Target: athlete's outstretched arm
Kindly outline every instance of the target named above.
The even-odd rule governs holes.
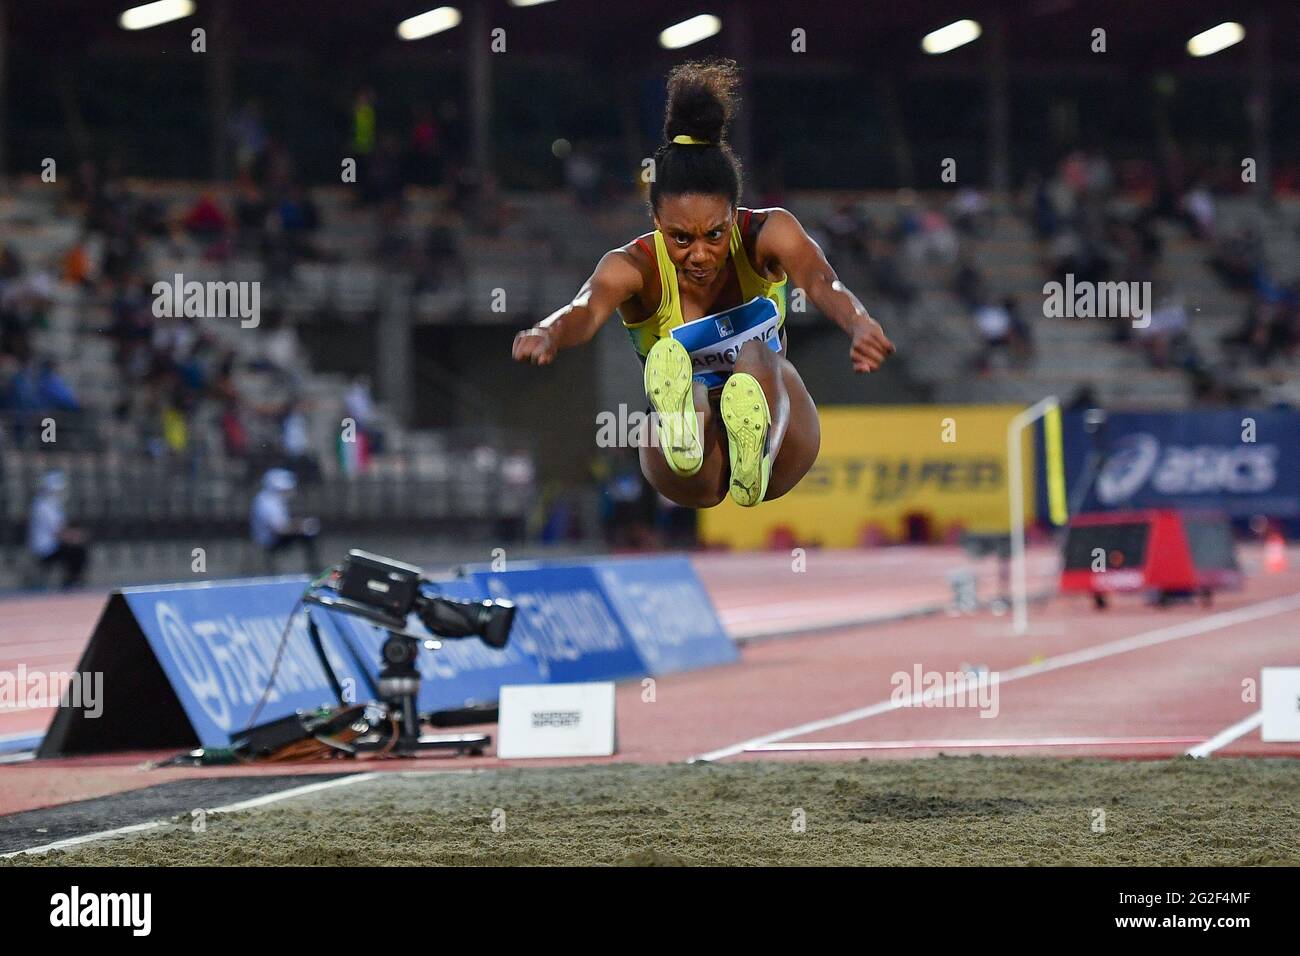
[[[770,209],[759,236],[758,252],[774,257],[789,277],[792,287],[802,288],[810,301],[852,337],[850,356],[855,372],[874,372],[895,349],[880,326],[869,314],[858,298],[841,282],[820,248],[808,235],[795,217],[785,209]]]
[[[603,256],[592,275],[583,285],[570,303],[556,311],[533,327],[519,332],[514,339],[512,353],[514,360],[540,365],[551,364],[558,349],[569,348],[587,343],[620,305],[642,290],[643,278],[625,251],[616,248]]]

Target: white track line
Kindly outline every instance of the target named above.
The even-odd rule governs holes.
[[[999,672],[1000,684],[1145,648],[1300,609],[1300,593],[1259,603],[1162,628],[1050,658],[1035,664],[1029,664]],[[932,699],[937,696],[928,691],[915,693],[906,701],[887,700],[831,717],[794,726],[689,758],[688,763],[713,761],[736,755],[748,749],[854,722],[905,707],[918,705],[925,699]],[[938,697],[947,698],[963,688],[959,683]]]
[[[1263,719],[1263,714],[1262,710],[1230,726],[1211,738],[1186,751],[1186,755],[1198,758],[1206,757],[1223,747],[1260,726]]]
[[[873,626],[940,614],[952,608],[948,600],[889,612],[879,611],[869,614],[856,613],[852,615],[821,618],[813,616],[803,618],[797,626],[790,625],[799,618],[775,617],[775,623],[736,626],[728,620],[726,611],[720,612],[725,630],[735,643],[739,645],[777,638],[791,638],[851,627]],[[1053,587],[1027,595],[1030,604],[1037,604],[1054,596],[1057,590]],[[997,637],[1010,634],[1009,626],[997,630]],[[782,605],[769,605],[774,608]]]
[[[377,771],[343,776],[329,781],[322,781],[268,794],[222,807],[210,809],[208,813],[216,814],[237,812],[262,806],[282,800],[327,789],[354,784],[381,776]],[[37,847],[0,854],[0,860],[22,855],[37,855],[118,836],[145,831],[169,825],[172,821],[162,820],[121,827],[99,832],[65,839]]]
[[[948,606],[942,602],[895,612],[877,612],[871,615],[855,614],[850,616],[828,617],[823,619],[805,618],[797,626],[790,626],[797,618],[777,618],[777,623],[757,626],[751,625],[737,626],[723,617],[724,631],[738,644],[768,639],[792,637],[824,631],[881,624],[917,617],[932,616],[942,612]]]
[[[233,813],[266,805],[290,798],[337,787],[350,785],[376,778],[380,776],[378,772],[371,771],[342,777],[326,781],[321,781],[286,790],[267,794],[218,808],[210,809],[208,813]]]
[[[755,620],[767,622],[776,619],[817,619],[831,616],[826,613],[828,608],[845,609],[840,616],[863,616],[861,599],[856,597],[844,597],[782,602],[767,602],[720,608],[719,613],[726,624],[736,623],[740,624]],[[945,602],[942,598],[932,598],[925,602],[925,606]],[[879,611],[880,614],[897,612]]]
[[[871,741],[777,743],[748,748],[745,752],[785,752],[906,749],[1011,748],[1073,746],[1122,746],[1129,745],[1184,744],[1199,741],[1199,737],[1172,737],[1133,737],[1129,738],[1097,737],[1021,738],[955,739],[933,740]]]
[[[109,831],[64,839],[53,843],[33,848],[0,854],[0,859],[7,859],[22,855],[42,855],[51,851],[64,849],[106,838],[143,832],[167,825],[167,821],[151,821],[144,823],[120,827]]]

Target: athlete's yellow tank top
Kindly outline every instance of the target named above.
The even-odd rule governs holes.
[[[684,324],[676,270],[669,256],[663,235],[657,229],[653,234],[655,256],[660,277],[661,297],[656,311],[646,319],[635,323],[623,323],[639,356],[644,359],[658,339],[668,336],[673,328]],[[769,298],[776,305],[779,314],[778,329],[783,328],[787,310],[787,290],[788,276],[776,281],[769,280],[758,274],[750,264],[745,249],[738,216],[731,230],[729,254],[735,268],[742,295],[741,301],[746,302],[756,297]],[[747,227],[752,211],[743,210]]]

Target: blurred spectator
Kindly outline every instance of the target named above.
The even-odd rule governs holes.
[[[614,549],[633,549],[647,547],[650,543],[655,494],[643,477],[635,457],[625,455],[614,461],[602,486],[602,516],[607,544]]]
[[[183,217],[182,224],[189,233],[204,241],[213,241],[223,236],[230,223],[227,216],[211,193],[204,193]]]
[[[1031,214],[1036,236],[1041,241],[1050,240],[1055,234],[1058,227],[1059,217],[1053,201],[1051,189],[1048,180],[1037,173],[1033,173],[1028,182],[1026,188],[1030,196]]]
[[[1099,150],[1094,149],[1086,153],[1084,158],[1087,190],[1090,195],[1102,198],[1108,197],[1114,189],[1115,179],[1110,160]]]
[[[312,452],[307,414],[308,403],[300,397],[293,397],[285,405],[280,420],[282,449],[287,467],[303,483],[312,483],[320,480],[321,470],[317,456]]]
[[[1264,252],[1262,238],[1256,230],[1248,227],[1233,232],[1219,239],[1209,261],[1211,266],[1228,288],[1239,291],[1253,288],[1264,266]]]
[[[599,203],[602,174],[599,159],[584,142],[579,142],[570,152],[564,163],[565,182],[581,208],[592,209]]]
[[[961,259],[953,283],[952,291],[966,309],[973,312],[984,298],[986,294],[985,281],[970,255],[964,254]]]
[[[349,147],[362,156],[368,156],[376,147],[377,117],[375,103],[375,94],[373,88],[366,86],[358,90],[352,105],[352,131]]]
[[[234,145],[236,165],[241,174],[255,175],[259,168],[267,146],[267,134],[262,120],[260,104],[254,100],[250,100],[230,119],[229,132]]]
[[[315,539],[320,529],[319,520],[312,518],[292,519],[289,502],[297,486],[297,481],[292,472],[278,467],[265,472],[261,489],[253,500],[250,515],[250,531],[253,542],[262,550],[269,569],[275,571],[275,555],[294,545],[301,547],[307,570],[311,573],[321,570],[316,552]]]
[[[969,186],[962,186],[950,204],[950,210],[954,226],[964,235],[974,238],[983,238],[988,234],[992,226],[992,211],[987,199],[979,190]]]
[[[918,294],[917,286],[909,278],[896,242],[886,238],[867,240],[870,259],[871,282],[879,293],[898,307],[905,318]]]
[[[417,263],[416,292],[439,291],[450,277],[463,281],[466,271],[457,236],[449,215],[436,210],[424,242],[423,249],[417,252]]]
[[[1300,282],[1285,290],[1262,286],[1252,298],[1242,322],[1236,331],[1222,338],[1223,344],[1242,348],[1256,365],[1263,367],[1281,355],[1292,359],[1300,349]]]
[[[38,402],[41,409],[77,412],[81,410],[81,405],[71,388],[58,372],[57,364],[54,359],[47,358],[41,361],[36,385]]]
[[[915,220],[915,228],[909,227],[904,247],[907,255],[914,262],[930,261],[945,264],[955,261],[958,255],[959,241],[957,234],[944,214],[937,209],[926,209]]]
[[[829,239],[829,252],[833,260],[838,262],[850,258],[859,262],[865,262],[868,254],[867,242],[871,232],[871,223],[854,202],[847,200],[838,205],[832,215],[823,222],[823,229]]]
[[[250,175],[242,175],[237,184],[237,194],[234,207],[235,211],[236,243],[241,250],[258,253],[263,252],[266,236],[266,223],[270,208],[261,188]]]
[[[370,156],[366,171],[361,180],[361,198],[364,203],[378,204],[390,200],[402,200],[405,183],[400,142],[397,137],[386,133],[380,140],[378,146]]]
[[[343,402],[346,415],[355,421],[358,432],[365,436],[368,449],[371,454],[380,454],[383,450],[383,435],[377,424],[376,410],[372,395],[369,376],[359,375],[353,379],[344,396]]]
[[[511,219],[512,212],[511,208],[502,195],[498,179],[490,172],[484,174],[481,180],[481,188],[471,210],[468,225],[479,234],[491,237],[499,237]]]
[[[510,218],[511,211],[501,196],[498,183],[494,176],[471,166],[461,166],[452,178],[450,208],[459,215],[471,232],[481,235],[498,236]]]
[[[242,460],[248,457],[250,450],[249,437],[242,417],[240,404],[238,398],[228,398],[224,403],[219,422],[222,435],[223,447],[227,456],[233,459]]]
[[[232,221],[211,193],[204,193],[182,218],[181,224],[186,233],[203,245],[202,255],[206,259],[217,261],[222,260],[229,254],[228,234],[231,229]]]
[[[1010,347],[1012,340],[1013,328],[1011,316],[1005,305],[986,301],[975,309],[973,317],[983,345],[975,364],[981,373],[988,372],[994,352]]]
[[[1199,181],[1182,197],[1181,203],[1182,209],[1194,237],[1202,240],[1214,237],[1215,207],[1213,196],[1203,182]]]
[[[142,265],[140,243],[135,229],[125,212],[115,207],[106,207],[102,212],[101,220],[104,246],[101,273],[106,279],[117,279],[141,270]]]
[[[1105,280],[1110,270],[1110,264],[1097,238],[1072,227],[1060,229],[1049,243],[1048,272],[1053,279],[1063,280],[1067,274],[1072,274],[1077,282],[1099,282]]]
[[[283,312],[279,308],[266,310],[262,321],[263,335],[259,357],[250,362],[250,368],[261,371],[267,371],[277,376],[281,384],[290,388],[296,388],[301,383],[306,371],[306,363],[301,343],[296,328],[286,320]]]
[[[19,277],[23,271],[23,262],[17,250],[9,242],[0,246],[0,281],[7,282]]]
[[[8,382],[8,392],[7,403],[9,407],[17,411],[39,411],[42,407],[39,384],[39,374],[34,370],[30,360],[21,360],[16,363]]]
[[[1181,295],[1167,287],[1157,286],[1153,293],[1154,301],[1148,324],[1144,327],[1134,328],[1133,336],[1137,340],[1153,367],[1163,369],[1175,363],[1175,346],[1185,350],[1188,324],[1188,314]]]
[[[18,360],[9,354],[0,351],[0,412],[11,410],[13,406],[13,390],[12,383],[14,378],[18,373],[20,366]]]
[[[81,585],[87,560],[86,534],[83,530],[68,526],[64,504],[67,494],[67,479],[62,471],[49,471],[42,477],[38,492],[32,501],[29,513],[27,547],[42,572],[57,565],[63,570],[62,586],[65,590]]]
[[[29,325],[18,314],[10,312],[0,305],[0,354],[11,356],[23,362],[31,357],[32,350]]]
[[[161,445],[155,443],[153,448],[157,455],[165,451],[175,455],[183,455],[190,447],[188,405],[183,396],[174,391],[161,399],[159,411],[159,427],[162,441]]]
[[[272,136],[268,142],[262,181],[273,194],[281,194],[289,188],[294,178],[294,164],[292,156],[281,140]]]
[[[9,276],[0,283],[0,310],[28,327],[45,327],[48,310],[53,302],[55,291],[55,278],[50,272],[43,269],[34,269]],[[21,263],[15,259],[14,264],[22,270]]]
[[[83,236],[67,250],[60,264],[60,274],[62,279],[69,284],[88,288],[93,287],[91,262]]]
[[[410,159],[409,180],[425,185],[440,185],[443,177],[442,160],[442,133],[430,107],[424,104],[420,104],[413,108],[413,116],[409,139]]]
[[[296,255],[307,258],[319,258],[319,254],[311,242],[311,237],[319,227],[320,221],[317,206],[301,184],[294,183],[288,186],[285,194],[279,204],[277,211],[282,231],[291,242]]]
[[[1023,364],[1033,353],[1034,343],[1032,330],[1030,326],[1024,319],[1018,301],[1012,296],[1006,296],[1003,300],[1002,304],[1010,323],[1010,344],[1018,362]]]
[[[396,198],[390,198],[379,204],[376,213],[378,232],[375,255],[377,260],[396,270],[411,268],[416,257],[406,223],[405,210],[401,201]]]

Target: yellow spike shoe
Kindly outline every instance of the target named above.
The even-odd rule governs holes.
[[[732,374],[724,385],[720,401],[722,421],[727,434],[730,469],[729,490],[732,499],[741,506],[752,507],[762,501],[767,490],[771,469],[768,439],[771,422],[767,401],[759,382],[751,375],[742,372]]]
[[[694,404],[692,363],[689,354],[681,343],[669,336],[656,342],[647,356],[644,374],[645,393],[656,414],[659,446],[671,470],[679,476],[690,477],[699,471],[704,461],[699,421]]]

